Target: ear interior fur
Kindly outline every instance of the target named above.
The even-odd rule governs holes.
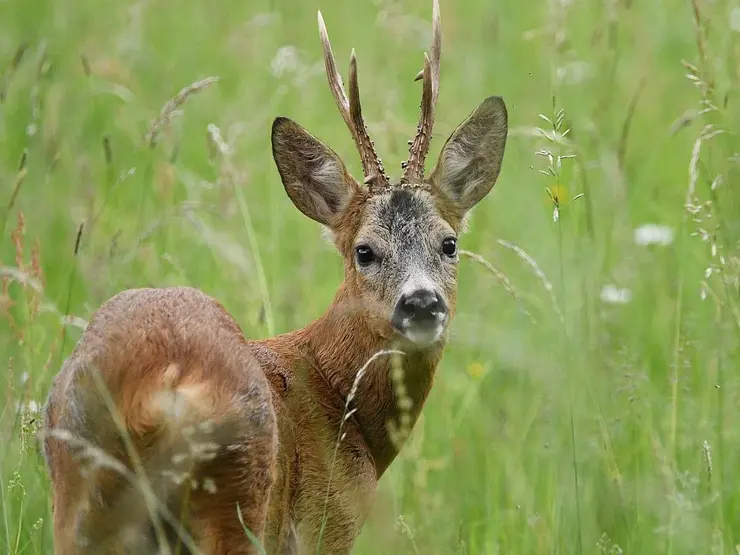
[[[435,188],[449,199],[461,215],[465,214],[490,192],[499,175],[505,150],[508,128],[508,115],[503,98],[494,96],[486,99],[465,119],[449,137],[442,148],[436,165],[430,175],[429,180]]]
[[[272,144],[273,156],[287,194],[297,208],[306,216],[326,226],[331,227],[360,186],[349,173],[340,157],[331,149],[295,122],[287,118],[277,118],[272,125]]]

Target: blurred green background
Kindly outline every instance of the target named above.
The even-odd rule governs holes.
[[[502,174],[492,193],[476,208],[460,246],[490,261],[498,274],[469,257],[461,261],[457,318],[436,384],[411,440],[381,484],[375,511],[357,543],[356,553],[570,554],[575,553],[740,554],[739,426],[740,366],[740,231],[738,79],[740,52],[739,0],[442,0],[443,56],[431,167],[447,134],[487,95],[503,95],[509,108],[510,133]],[[361,175],[357,153],[327,87],[315,19],[320,8],[344,76],[352,46],[357,52],[363,111],[386,168],[397,178],[416,126],[422,85],[413,82],[431,35],[431,0],[241,0],[201,1],[3,0],[0,4],[0,362],[7,369],[0,396],[0,551],[15,554],[52,553],[48,478],[33,437],[49,383],[95,308],[122,288],[191,284],[220,299],[252,338],[305,326],[326,308],[342,278],[342,263],[314,223],[294,209],[283,189],[270,153],[270,124],[277,115],[292,117],[339,152],[356,175]],[[165,104],[187,86],[212,75],[219,81],[189,95],[159,132],[153,149],[145,137]],[[553,173],[542,149],[565,157]],[[540,114],[561,122],[558,134]]]

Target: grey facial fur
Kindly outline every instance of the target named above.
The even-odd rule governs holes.
[[[366,266],[355,261],[358,272],[363,275],[365,283],[365,295],[374,305],[380,306],[390,320],[402,296],[409,296],[418,291],[430,291],[436,294],[443,306],[447,306],[455,290],[458,255],[448,256],[442,252],[443,240],[456,237],[454,230],[440,215],[431,192],[421,189],[394,189],[389,192],[371,197],[368,202],[366,219],[355,240],[355,247],[366,246],[372,249],[376,259]],[[434,326],[427,322],[419,326],[408,320],[400,326],[399,332],[415,343],[433,342],[441,337],[448,317],[446,310],[438,312]]]

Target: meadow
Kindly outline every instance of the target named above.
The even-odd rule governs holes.
[[[435,386],[412,437],[381,483],[375,509],[355,547],[358,554],[395,553],[528,554],[740,554],[740,296],[740,2],[736,0],[442,0],[441,85],[429,165],[454,127],[488,95],[502,95],[508,105],[510,130],[501,176],[493,191],[475,210],[459,246],[469,253],[461,259],[457,315]],[[417,124],[421,85],[413,82],[431,38],[431,0],[223,0],[219,2],[159,0],[3,0],[0,7],[0,365],[6,369],[0,383],[0,552],[19,555],[52,553],[49,480],[34,437],[49,384],[97,305],[124,288],[192,284],[221,300],[251,338],[301,328],[324,311],[342,280],[342,262],[316,225],[294,209],[280,182],[270,151],[270,124],[280,114],[294,119],[335,149],[360,176],[359,157],[327,87],[315,14],[321,9],[345,80],[351,47],[356,49],[365,118],[387,170],[396,178]]]

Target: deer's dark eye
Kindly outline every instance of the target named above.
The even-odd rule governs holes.
[[[450,257],[454,257],[457,253],[457,244],[455,238],[450,237],[445,239],[442,244],[442,252],[446,255]]]
[[[370,247],[365,245],[361,245],[356,248],[356,255],[358,263],[362,266],[366,266],[372,263],[375,259],[375,255]]]

